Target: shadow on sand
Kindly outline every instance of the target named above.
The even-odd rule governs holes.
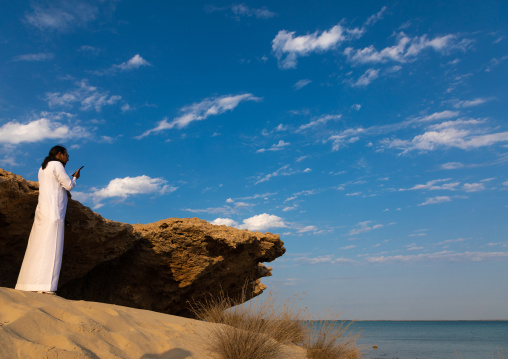
[[[175,348],[160,354],[147,354],[143,355],[140,359],[183,359],[190,358],[192,357],[192,353],[186,350],[178,348]]]

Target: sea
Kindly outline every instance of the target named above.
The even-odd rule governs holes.
[[[362,337],[356,342],[365,349],[364,358],[369,359],[466,359],[497,359],[508,358],[508,321],[358,321],[351,324],[355,329],[361,332]]]

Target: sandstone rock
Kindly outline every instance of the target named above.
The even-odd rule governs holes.
[[[145,225],[139,224],[133,225],[107,220],[75,200],[70,200],[66,217],[64,253],[58,293],[63,298],[103,302],[191,317],[187,302],[211,294],[218,294],[221,289],[229,296],[238,296],[244,283],[254,295],[258,295],[266,288],[259,279],[271,275],[271,269],[260,262],[269,262],[284,254],[285,249],[278,235],[237,229],[224,226],[217,226],[196,218],[181,219],[171,218]],[[38,196],[38,183],[24,180],[22,177],[0,169],[0,286],[14,288],[23,258],[32,224]]]

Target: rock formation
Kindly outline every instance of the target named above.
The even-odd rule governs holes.
[[[237,229],[224,226],[217,226],[196,218],[181,219],[171,218],[145,225],[139,224],[133,225],[107,220],[75,200],[69,200],[66,218],[64,253],[58,293],[63,298],[103,302],[183,316],[193,317],[187,303],[209,294],[216,295],[222,290],[229,296],[239,296],[242,286],[246,284],[248,292],[255,296],[260,294],[266,288],[259,279],[271,275],[271,269],[260,262],[269,262],[284,254],[285,249],[278,235]],[[38,183],[24,180],[21,176],[0,169],[0,286],[14,288],[23,258],[32,224],[38,196]]]

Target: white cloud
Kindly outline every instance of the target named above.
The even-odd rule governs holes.
[[[235,221],[231,219],[227,218],[218,218],[211,222],[210,222],[211,224],[218,225],[224,225],[232,227],[234,227],[238,226],[238,223]]]
[[[111,180],[107,186],[100,189],[96,188],[92,188],[92,191],[88,193],[80,192],[72,192],[76,199],[83,201],[87,201],[92,200],[94,203],[94,208],[98,208],[104,205],[102,201],[109,198],[119,198],[123,200],[131,196],[142,194],[147,194],[162,195],[171,193],[177,190],[177,187],[174,187],[167,184],[167,181],[162,178],[152,178],[143,174],[142,176],[132,177],[118,178]]]
[[[444,183],[442,182],[446,182],[450,181],[450,177],[446,179],[440,179],[428,181],[426,184],[420,184],[416,185],[409,189],[410,190],[455,190],[458,185],[460,185],[460,182],[454,182]],[[443,183],[441,184],[437,185],[439,184],[438,183]]]
[[[477,99],[466,101],[460,101],[453,106],[456,108],[465,108],[477,106],[485,103],[489,101],[488,99],[482,98],[477,98]]]
[[[282,140],[281,140],[276,144],[272,145],[270,148],[266,149],[260,149],[255,152],[260,153],[262,153],[268,151],[279,151],[283,149],[283,148],[288,146],[291,144],[288,142],[286,142]]]
[[[25,61],[32,62],[45,61],[53,59],[54,55],[51,53],[36,53],[34,54],[27,54],[21,55],[14,57],[13,61]]]
[[[349,232],[349,235],[359,235],[357,234],[368,232],[372,230],[381,228],[385,227],[381,224],[378,224],[371,226],[368,225],[373,222],[371,221],[363,221],[365,222],[360,222],[356,224],[354,228]]]
[[[264,136],[269,136],[276,132],[283,132],[287,131],[289,127],[282,124],[279,124],[278,126],[273,129],[274,130],[268,131],[267,129],[263,129],[261,133]]]
[[[139,68],[145,66],[151,66],[151,64],[140,56],[141,55],[137,54],[130,59],[128,61],[118,65],[115,65],[115,68],[117,68],[122,71],[127,71]]]
[[[287,206],[283,208],[283,212],[285,212],[295,210],[299,207],[299,205],[295,203],[296,204],[290,205],[292,206]]]
[[[443,164],[439,167],[442,169],[448,169],[446,170],[456,169],[464,167],[464,166],[465,165],[460,162],[449,162],[444,164]]]
[[[294,36],[296,32],[290,32],[285,30],[281,30],[272,41],[272,49],[278,60],[279,67],[285,69],[296,68],[298,57],[307,56],[314,52],[324,52],[335,48],[341,43],[349,38],[358,37],[363,34],[363,30],[355,29],[351,30],[344,28],[339,24],[319,34],[317,31],[311,34],[300,36]]]
[[[506,181],[504,182],[503,183],[504,186],[508,186],[508,181]]]
[[[426,201],[418,205],[418,206],[422,206],[432,204],[437,204],[451,201],[451,198],[448,196],[438,196],[430,198],[429,199],[428,197]]]
[[[99,10],[97,7],[90,4],[90,1],[76,1],[49,1],[32,5],[33,11],[25,15],[25,21],[29,24],[36,27],[41,30],[52,30],[61,31],[66,30],[72,27],[82,26],[91,21],[95,20]]]
[[[112,105],[118,102],[121,98],[121,96],[114,95],[110,96],[108,92],[101,92],[96,87],[88,85],[88,83],[84,80],[76,84],[78,88],[72,91],[66,92],[60,92],[46,93],[46,99],[50,108],[61,107],[69,108],[75,103],[81,103],[81,110],[88,110],[93,108],[99,113],[105,105]]]
[[[482,183],[465,183],[462,188],[464,191],[469,192],[474,192],[481,191],[485,190],[485,185]]]
[[[93,191],[93,197],[101,199],[115,197],[127,198],[129,196],[140,194],[146,194],[155,193],[161,195],[175,191],[178,188],[167,185],[167,181],[161,178],[152,178],[143,174],[142,176],[133,177],[117,178],[110,181],[108,185],[104,188]]]
[[[302,125],[298,128],[297,132],[301,131],[321,125],[325,124],[330,121],[336,121],[340,119],[341,119],[342,115],[324,115],[306,124]]]
[[[427,261],[446,261],[450,262],[465,261],[471,261],[475,262],[500,259],[508,256],[508,252],[469,252],[459,253],[448,251],[441,251],[443,252],[429,253],[424,253],[416,255],[379,256],[369,257],[366,258],[367,262],[372,263],[383,263],[404,262]]]
[[[296,90],[299,90],[304,87],[311,83],[312,81],[308,79],[302,79],[295,83],[293,86]]]
[[[351,193],[347,193],[346,196],[358,196],[362,195],[362,192],[355,192]]]
[[[271,215],[263,213],[243,220],[243,224],[236,225],[237,228],[242,229],[247,229],[253,231],[265,231],[272,228],[285,228],[288,226],[284,223],[283,219],[275,215]],[[229,219],[221,219],[224,221]]]
[[[210,116],[218,115],[234,109],[242,102],[247,101],[260,101],[261,99],[254,96],[248,93],[248,94],[235,95],[233,96],[229,95],[213,98],[209,98],[197,103],[184,107],[179,111],[184,113],[180,116],[173,119],[170,123],[167,118],[160,121],[156,127],[145,132],[136,138],[139,139],[154,133],[157,133],[166,130],[176,128],[181,129],[187,126],[192,122],[197,121],[204,120]]]
[[[452,147],[467,150],[493,145],[502,142],[508,142],[508,132],[491,133],[485,134],[486,129],[477,127],[486,121],[474,120],[460,120],[448,121],[428,127],[426,132],[420,135],[415,136],[412,140],[388,139],[383,140],[381,143],[389,148],[395,148],[403,150],[403,154],[413,151],[418,151],[423,152],[436,150],[442,148]]]
[[[426,49],[432,49],[438,52],[445,53],[452,49],[460,48],[464,49],[466,41],[458,42],[456,36],[452,35],[447,35],[428,40],[427,35],[411,38],[401,32],[398,36],[398,43],[392,47],[388,47],[378,52],[372,45],[360,50],[356,50],[350,47],[346,48],[344,52],[350,62],[362,64],[369,63],[383,63],[389,61],[404,63],[416,58],[420,53]]]
[[[0,143],[9,144],[17,144],[25,142],[30,143],[43,141],[49,139],[69,140],[70,139],[90,137],[90,133],[83,127],[75,126],[71,128],[68,126],[46,118],[43,118],[24,124],[14,121],[9,122],[0,127]]]
[[[375,69],[368,69],[352,86],[356,87],[361,86],[366,86],[370,84],[371,82],[379,77],[379,70]]]
[[[362,106],[359,104],[355,104],[351,106],[351,107],[357,111],[358,111],[360,110]]]

